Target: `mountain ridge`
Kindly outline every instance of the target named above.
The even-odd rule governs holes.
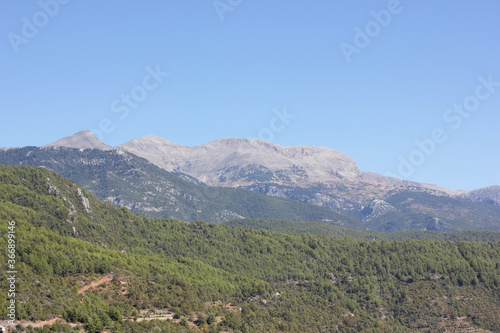
[[[261,166],[255,172],[278,183],[300,185],[304,186],[310,183],[318,183],[327,178],[334,180],[339,177],[351,179],[357,177],[359,169],[355,161],[346,154],[322,147],[304,146],[287,147],[256,139],[218,139],[205,144],[191,147],[178,145],[174,146],[163,142],[158,146],[147,137],[132,140],[116,147],[147,159],[158,166],[168,171],[184,172],[212,186],[225,186],[232,187],[252,184],[252,181],[246,182],[236,174],[242,168],[251,168],[255,166]],[[318,156],[322,158],[320,166],[317,161]]]
[[[141,157],[153,164],[186,180],[218,187],[244,188],[270,196],[289,199],[326,208],[358,220],[367,228],[378,231],[422,230],[453,231],[480,229],[500,230],[499,204],[500,200],[500,187],[494,186],[472,191],[455,191],[431,184],[425,184],[388,177],[368,172],[361,172],[355,161],[344,153],[323,147],[302,146],[288,147],[255,139],[218,139],[205,144],[191,147],[174,143],[162,138],[149,135],[112,148],[112,151]],[[67,144],[84,152],[88,137],[93,136],[88,130],[60,140],[54,148]],[[141,197],[134,195],[139,202],[151,194],[130,182],[130,175],[139,175],[134,171],[130,174],[121,174],[122,179],[115,178],[112,182],[124,180]],[[152,205],[152,212],[163,209],[161,205]],[[223,212],[222,221],[232,217]],[[135,203],[129,200],[128,207],[134,209]],[[18,155],[19,162],[30,159]],[[94,137],[91,141],[98,146],[98,139]],[[111,197],[116,197],[110,192]]]
[[[153,144],[164,147],[189,150],[194,149],[207,150],[216,147],[220,147],[222,143],[236,147],[244,144],[251,148],[258,146],[289,152],[301,150],[307,154],[307,151],[311,152],[333,152],[350,163],[353,168],[351,175],[356,174],[363,180],[386,184],[394,186],[422,186],[454,195],[462,194],[464,195],[471,192],[481,190],[482,188],[471,190],[459,190],[449,189],[436,184],[422,183],[386,176],[372,172],[366,171],[360,171],[358,166],[354,159],[345,153],[323,146],[300,145],[294,146],[285,146],[258,139],[238,138],[226,138],[216,139],[204,144],[189,146],[173,142],[158,136],[152,135],[147,135],[130,140],[122,144],[113,147],[104,143],[100,140],[89,130],[83,130],[71,135],[67,136],[51,143],[41,146],[42,148],[58,146],[71,148],[94,149],[108,150],[115,149],[127,150],[133,152],[133,145],[140,145],[144,148],[149,147]],[[164,160],[163,165],[159,166],[169,171],[175,171],[179,172],[180,167],[169,166]],[[239,156],[252,162],[256,156],[252,156],[251,152],[246,155]],[[500,185],[492,185],[483,188],[500,188]],[[144,152],[137,154],[138,150],[134,153],[139,156],[144,157]],[[153,164],[163,164],[158,161]],[[153,159],[149,156],[148,160]]]
[[[218,223],[231,219],[246,217],[281,217],[292,221],[307,220],[332,223],[359,229],[364,227],[357,220],[337,213],[324,207],[319,207],[284,198],[275,198],[241,188],[210,187],[191,178],[187,175],[172,173],[158,167],[145,159],[121,150],[104,151],[97,149],[84,149],[61,147],[23,147],[0,152],[0,164],[42,167],[53,171],[78,183],[102,200],[113,204],[126,207],[131,210],[151,217],[174,218],[185,221],[203,220],[207,222]]]
[[[326,147],[320,146],[301,145],[295,146],[285,146],[258,139],[238,138],[226,138],[216,139],[204,144],[189,146],[173,142],[157,136],[151,135],[147,135],[130,140],[122,144],[113,147],[105,144],[100,140],[90,130],[83,130],[71,135],[40,147],[49,147],[58,146],[71,148],[94,149],[108,150],[113,149],[134,150],[131,146],[140,144],[143,148],[150,147],[152,143],[164,147],[182,149],[191,149],[195,148],[207,150],[211,147],[218,146],[223,142],[236,147],[236,143],[245,143],[251,146],[249,143],[258,141],[261,146],[274,147],[280,147],[289,151],[295,149],[308,150],[306,149],[320,150],[334,152],[350,161],[360,178],[367,181],[375,182],[395,186],[421,186],[454,195],[465,195],[471,192],[481,190],[482,188],[471,190],[459,190],[449,189],[436,184],[422,183],[386,176],[372,172],[366,171],[360,171],[358,166],[354,159],[345,153]],[[158,165],[168,171],[175,171],[180,172],[179,167],[168,166],[163,161],[164,165]],[[251,154],[240,156],[251,161]],[[500,189],[500,185],[491,185],[484,188],[498,187]],[[137,149],[135,154],[144,158],[144,153],[137,154]],[[153,164],[163,164],[158,161]],[[153,159],[149,156],[148,160]]]

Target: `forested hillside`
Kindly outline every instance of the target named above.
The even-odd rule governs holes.
[[[394,241],[399,241],[412,239],[417,240],[457,241],[467,241],[490,242],[500,241],[500,232],[487,230],[470,230],[466,231],[445,233],[446,232],[428,231],[411,231],[389,232],[380,232],[369,230],[356,230],[327,224],[319,222],[293,222],[275,219],[236,219],[222,223],[225,225],[233,227],[247,227],[255,229],[264,229],[284,233],[305,233],[317,235],[325,235],[337,238],[350,237],[358,239]]]
[[[100,202],[78,185],[42,168],[0,166],[0,231],[6,236],[9,221],[15,221],[19,281],[17,285],[17,319],[44,320],[58,316],[70,323],[80,323],[88,332],[98,332],[106,328],[116,332],[178,332],[185,331],[228,332],[379,332],[444,331],[452,325],[500,332],[500,242],[460,242],[423,240],[379,241],[285,233],[196,222],[188,223],[170,219],[155,219],[131,213],[127,209]],[[152,311],[164,310],[176,315],[172,320],[134,321],[145,308]],[[85,284],[106,277],[111,280],[107,283],[78,294]],[[56,332],[78,330],[78,326],[58,323],[51,327]],[[0,316],[5,319],[7,295],[0,294]],[[7,238],[2,236],[0,247],[7,248]],[[1,261],[7,263],[6,253],[1,251]],[[3,291],[7,283],[3,272]]]
[[[423,192],[413,191],[402,191],[391,195],[386,199],[387,203],[396,209],[365,222],[365,226],[370,229],[384,232],[389,231],[389,232],[405,230],[424,230],[446,231],[473,230],[475,229],[500,231],[500,205],[491,202],[479,201],[471,201],[458,197],[438,196]],[[395,221],[406,221],[406,223],[395,223]]]

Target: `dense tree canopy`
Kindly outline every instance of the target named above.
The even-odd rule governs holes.
[[[498,241],[479,242],[422,240],[382,241],[292,233],[279,233],[268,230],[209,224],[200,221],[189,223],[168,219],[153,219],[131,213],[126,209],[102,203],[75,184],[47,170],[28,167],[0,167],[0,234],[7,235],[8,221],[16,221],[16,265],[19,272],[17,290],[17,315],[19,319],[44,320],[60,315],[68,322],[79,322],[88,332],[97,332],[105,328],[117,332],[151,331],[174,332],[189,330],[252,332],[317,332],[321,331],[374,332],[437,331],[452,320],[462,320],[470,325],[496,331],[500,331],[500,245]],[[133,321],[144,310],[156,311],[162,309],[175,313],[178,318],[167,321]],[[111,281],[79,294],[79,288],[108,276]],[[8,298],[0,293],[0,316],[5,317]],[[52,327],[52,331],[78,330],[59,323]],[[8,237],[1,237],[0,247],[6,249]],[[2,273],[2,291],[7,287],[6,274]],[[7,263],[6,251],[0,253],[1,262]]]

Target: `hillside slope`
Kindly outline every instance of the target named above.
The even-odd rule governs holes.
[[[234,227],[246,227],[254,229],[262,229],[284,233],[304,233],[318,235],[324,235],[337,238],[350,237],[357,239],[391,241],[400,241],[412,239],[417,240],[458,241],[474,241],[495,242],[500,241],[500,232],[488,230],[476,231],[478,230],[445,233],[434,231],[414,231],[380,232],[369,230],[356,230],[327,224],[319,222],[292,222],[274,219],[237,219],[229,221],[223,222],[224,225]]]
[[[190,327],[186,331],[206,330],[244,332],[312,332],[338,330],[342,332],[391,332],[438,331],[457,322],[469,329],[500,331],[500,243],[415,241],[385,242],[334,238],[323,236],[285,234],[198,222],[188,223],[163,219],[153,219],[131,213],[126,209],[101,202],[77,185],[43,168],[0,166],[0,226],[5,234],[8,221],[15,221],[19,244],[17,255],[20,271],[18,293],[18,317],[33,320],[48,319],[61,314],[67,321],[83,323],[89,332],[96,332],[106,328],[118,331],[149,331],[145,323],[136,323],[127,319],[135,310],[148,309],[178,312]],[[107,276],[112,273],[116,278],[112,284],[87,291],[82,299],[77,291],[84,285]],[[153,322],[160,330],[176,332],[182,329],[177,323]],[[0,315],[5,316],[6,294],[0,297]],[[235,304],[237,309],[219,306],[227,302]],[[0,246],[7,246],[6,238],[1,238]],[[2,251],[2,261],[7,259]]]

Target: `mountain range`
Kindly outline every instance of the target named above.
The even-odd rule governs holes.
[[[184,220],[204,219],[210,222],[221,222],[237,218],[279,218],[297,221],[315,220],[348,227],[387,231],[421,230],[454,231],[477,229],[500,230],[500,186],[493,186],[471,191],[457,191],[435,185],[412,182],[361,171],[353,158],[343,153],[324,147],[303,146],[287,147],[256,139],[219,139],[206,144],[191,147],[178,144],[150,135],[113,147],[104,144],[89,131],[85,130],[39,148],[7,149],[0,150],[0,163],[45,166],[77,182],[103,200],[128,207],[151,216],[178,218]],[[285,207],[294,206],[291,202],[307,204],[293,209],[297,212],[306,209],[309,213],[282,214],[290,209],[282,209],[281,213],[270,216],[275,204],[267,204],[274,196],[286,202]],[[256,192],[267,195],[265,199],[247,199]],[[210,200],[199,193],[218,193]],[[319,207],[338,214],[332,217]],[[255,214],[264,210],[266,214]]]

